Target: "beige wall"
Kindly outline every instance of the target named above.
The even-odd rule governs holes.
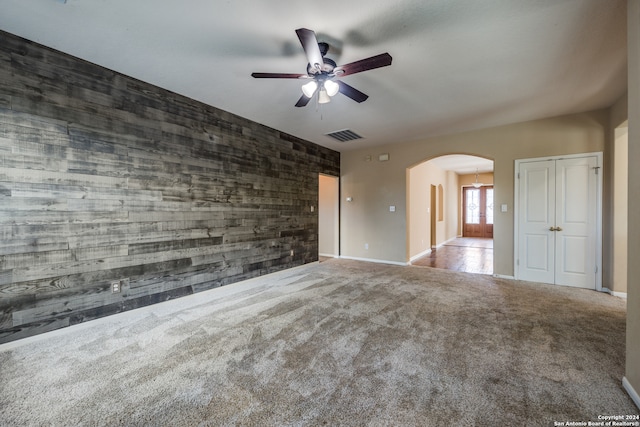
[[[494,273],[511,277],[514,273],[513,262],[514,224],[513,220],[514,162],[517,159],[603,151],[609,123],[608,109],[592,112],[514,124],[466,133],[431,138],[420,142],[388,145],[370,149],[341,153],[341,189],[343,197],[352,196],[355,201],[343,204],[341,215],[341,255],[348,257],[378,260],[388,262],[406,263],[409,259],[409,245],[407,241],[407,168],[441,155],[452,154],[463,154],[476,155],[494,160],[494,184],[496,205],[507,204],[508,212],[496,212],[494,231]],[[377,159],[379,153],[389,153],[390,161],[382,162],[367,159]],[[390,204],[396,206],[396,213],[389,212]],[[368,249],[363,249],[366,242]]]
[[[456,173],[451,171],[447,171],[447,188],[451,190],[446,192],[445,207],[445,215],[447,219],[446,228],[446,235],[448,239],[456,237],[461,234],[460,229],[461,225],[460,214],[460,208],[461,204],[460,199],[460,186],[459,175]]]
[[[610,281],[607,286],[613,293],[627,293],[627,273],[628,217],[628,130],[626,126],[621,126],[615,130],[614,151],[613,187],[612,236],[612,276]]]
[[[604,158],[603,193],[603,286],[617,294],[626,293],[626,270],[622,274],[621,269],[626,269],[626,213],[627,186],[626,169],[627,158],[626,139],[621,153],[616,147],[621,147],[620,132],[620,127],[624,128],[626,132],[628,113],[628,97],[625,93],[610,109],[610,124],[605,145]],[[607,218],[613,218],[609,222]],[[624,220],[624,231],[622,225]]]
[[[340,214],[341,234],[341,256],[367,259],[405,262],[407,249],[405,220],[406,216],[406,168],[398,169],[395,164],[397,160],[392,156],[389,161],[379,163],[377,154],[385,151],[341,153],[341,210]],[[395,212],[388,211],[391,204],[397,208]],[[352,198],[352,202],[345,202],[348,197]]]
[[[458,184],[457,174],[443,170],[428,161],[411,168],[407,172],[408,201],[407,232],[409,245],[408,252],[410,258],[428,251],[431,246],[431,218],[435,218],[435,235],[436,245],[440,245],[448,240],[456,237]],[[431,185],[436,187],[435,211],[431,209]],[[443,197],[442,203],[438,196],[438,187],[442,185]],[[441,208],[443,216],[441,221],[438,214]]]
[[[465,174],[459,175],[460,185],[463,186],[467,186],[472,185],[475,181],[475,173],[473,174]],[[494,178],[493,173],[478,173],[478,182],[486,185],[489,184],[493,185]]]
[[[636,402],[640,408],[640,400],[637,395],[640,391],[640,263],[637,258],[640,253],[640,221],[638,221],[638,212],[640,212],[640,158],[640,78],[640,14],[640,2],[636,0],[628,0],[628,39],[629,83],[628,87],[629,95],[628,111],[629,115],[629,158],[629,188],[628,260],[628,281],[626,359],[626,367],[625,376],[628,388],[635,392]]]

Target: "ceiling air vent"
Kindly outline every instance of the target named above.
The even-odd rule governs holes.
[[[337,140],[341,142],[346,142],[359,139],[362,139],[363,137],[348,129],[344,129],[346,130],[334,131],[336,132],[327,133],[326,135]]]

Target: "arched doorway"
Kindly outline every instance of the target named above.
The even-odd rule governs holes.
[[[483,274],[493,274],[493,161],[482,157],[460,154],[452,154],[429,159],[408,169],[407,220],[407,237],[410,263],[414,265],[422,265]]]

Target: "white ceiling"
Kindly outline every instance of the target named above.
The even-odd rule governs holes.
[[[474,156],[466,155],[461,155],[450,155],[440,156],[430,160],[429,163],[435,165],[442,170],[448,170],[453,171],[459,174],[468,174],[490,172],[494,171],[494,162],[491,160]]]
[[[0,25],[1,29],[336,150],[343,151],[373,145],[423,140],[428,137],[608,107],[624,93],[626,89],[626,0],[364,0],[308,2],[285,0],[200,0],[180,1],[152,0],[0,0]],[[371,96],[361,105],[340,94],[318,109],[313,101],[303,108],[293,107],[301,93],[299,80],[252,79],[251,72],[303,73],[306,69],[306,58],[294,31],[302,26],[316,31],[319,40],[330,43],[329,55],[340,65],[389,51],[394,60],[391,66],[344,77],[344,81]],[[363,136],[362,140],[340,143],[324,135],[331,131],[350,129]]]

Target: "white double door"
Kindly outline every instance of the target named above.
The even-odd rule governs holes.
[[[517,162],[518,218],[516,269],[518,279],[592,289],[597,289],[600,262],[597,260],[600,242],[598,235],[599,228],[598,199],[600,180],[598,176],[600,155],[590,155],[589,156]]]

